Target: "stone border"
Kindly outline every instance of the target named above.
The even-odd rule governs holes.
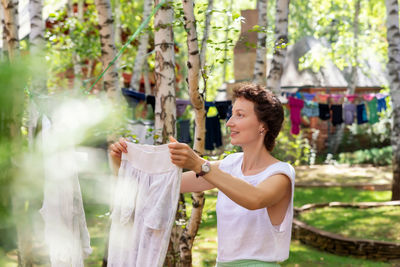
[[[400,243],[394,242],[388,242],[364,239],[348,238],[341,235],[318,229],[307,224],[297,219],[293,219],[293,228],[292,232],[293,238],[300,240],[303,243],[314,247],[337,255],[348,256],[352,256],[374,260],[387,261],[396,259],[400,259]],[[372,202],[350,203],[333,202],[317,204],[309,204],[305,205],[300,208],[295,208],[295,216],[298,216],[301,212],[318,208],[327,207],[349,207],[362,209],[385,206],[400,206],[400,201],[389,201],[387,202]]]

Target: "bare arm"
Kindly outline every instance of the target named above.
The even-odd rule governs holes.
[[[204,175],[204,179],[210,183],[213,184],[233,201],[245,208],[252,210],[270,207],[276,204],[284,198],[285,196],[291,192],[291,180],[285,175],[281,174],[273,175],[256,186],[254,186],[245,181],[220,170],[220,169],[212,165],[211,170],[208,174]]]
[[[243,207],[251,210],[270,207],[276,204],[291,192],[291,180],[285,175],[281,174],[273,175],[256,186],[254,186],[243,180],[233,176],[219,169],[218,164],[211,164],[211,171],[203,177],[205,181],[222,191],[226,195],[235,202]],[[192,170],[197,173],[200,172],[201,166],[205,161],[205,160],[198,156],[188,145],[176,142],[176,140],[172,139],[169,146],[172,162],[180,167]],[[185,183],[194,183],[195,177],[193,173]]]
[[[199,177],[197,178],[194,171],[187,171],[182,174],[182,178],[181,185],[180,189],[181,193],[196,192],[200,192],[208,190],[215,188],[215,186],[207,181],[203,177]],[[215,161],[217,162],[212,162],[211,165],[215,165],[218,169],[219,161]]]

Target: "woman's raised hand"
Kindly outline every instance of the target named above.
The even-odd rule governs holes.
[[[121,160],[122,152],[127,153],[127,144],[125,139],[121,137],[118,142],[116,142],[110,145],[109,148],[109,152],[112,159],[113,163],[119,167],[121,162]]]
[[[184,143],[180,143],[175,139],[171,136],[168,138],[170,139],[170,143],[168,145],[170,153],[171,160],[173,164],[177,165],[178,167],[187,169],[195,171],[197,173],[201,171],[201,164],[203,164],[204,160],[193,151],[188,145]]]

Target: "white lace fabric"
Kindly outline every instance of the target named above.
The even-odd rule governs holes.
[[[110,231],[108,255],[108,266],[112,267],[157,266],[162,266],[168,247],[171,230],[173,225],[178,202],[182,170],[171,163],[167,145],[156,146],[148,145],[141,145],[128,142],[128,153],[123,153],[122,160],[115,189],[112,216],[112,223]]]

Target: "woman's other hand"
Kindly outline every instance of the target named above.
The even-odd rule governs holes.
[[[168,145],[170,153],[170,155],[172,163],[181,168],[187,169],[197,172],[195,173],[199,173],[201,170],[201,166],[205,161],[194,152],[188,145],[184,143],[180,143],[175,139],[171,136],[168,138],[170,139],[170,143]]]
[[[125,139],[124,138],[120,138],[119,141],[114,143],[109,146],[109,153],[111,157],[112,161],[112,162],[118,170],[121,163],[121,160],[122,152],[127,153],[127,144]]]

